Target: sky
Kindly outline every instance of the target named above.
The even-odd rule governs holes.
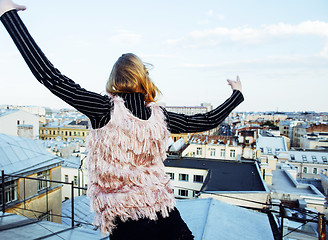
[[[24,0],[16,2],[27,6],[28,10],[19,13],[33,37],[51,62],[65,75],[86,89],[105,95],[105,85],[113,65],[121,54],[131,52],[136,54],[145,62],[154,65],[149,74],[163,94],[159,101],[169,106],[198,106],[205,101],[217,106],[226,100],[231,94],[231,88],[227,84],[226,79],[236,80],[237,74],[241,79],[245,101],[234,110],[239,111],[328,111],[328,0],[277,0],[273,1],[253,0],[232,0],[228,1],[214,0],[167,0],[163,1],[145,0],[128,0],[122,1],[100,0],[89,1],[81,0],[63,1]],[[70,106],[54,96],[34,78],[5,29],[1,24],[0,29],[0,104],[44,106],[54,108],[65,108]]]

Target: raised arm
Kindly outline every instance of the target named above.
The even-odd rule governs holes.
[[[222,104],[213,110],[204,114],[187,115],[183,114],[179,114],[171,112],[166,112],[168,127],[172,133],[183,133],[200,132],[209,130],[214,128],[218,126],[244,99],[243,95],[241,92],[241,84],[238,76],[237,81],[227,80],[233,91],[232,95]]]
[[[110,116],[110,110],[113,106],[111,98],[86,90],[64,75],[57,69],[56,69],[46,57],[33,39],[17,13],[18,10],[24,10],[26,7],[15,4],[10,0],[0,0],[0,8],[1,20],[27,64],[33,74],[37,79],[41,83],[49,89],[54,94],[79,111],[86,115],[91,121],[93,128],[97,128],[102,125],[101,121],[107,121]]]

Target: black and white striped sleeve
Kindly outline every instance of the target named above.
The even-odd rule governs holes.
[[[234,90],[231,96],[222,104],[213,110],[209,112],[202,114],[189,115],[181,114],[165,111],[165,116],[166,114],[168,127],[172,133],[183,133],[200,132],[209,130],[214,128],[218,126],[244,99],[244,98],[241,92],[237,90]]]
[[[1,16],[1,20],[27,64],[33,74],[37,79],[41,83],[49,89],[54,94],[79,111],[86,115],[91,121],[93,128],[97,128],[105,124],[101,122],[108,122],[110,117],[110,110],[112,109],[113,105],[112,99],[105,95],[102,95],[92,92],[86,90],[64,75],[57,69],[52,64],[46,57],[31,36],[26,27],[15,10],[12,10],[5,13]]]

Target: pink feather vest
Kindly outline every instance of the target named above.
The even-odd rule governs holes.
[[[161,108],[154,103],[150,103],[151,115],[148,120],[143,120],[136,117],[125,107],[123,99],[117,96],[113,97],[114,108],[111,114],[111,119],[107,125],[99,129],[95,129],[91,130],[87,140],[88,154],[88,159],[87,164],[89,177],[88,192],[91,202],[91,210],[95,212],[94,225],[99,226],[103,234],[110,234],[115,226],[114,218],[119,217],[123,222],[129,219],[136,220],[142,218],[157,219],[157,212],[161,213],[163,217],[167,217],[169,212],[175,207],[175,200],[171,189],[169,177],[165,174],[165,170],[163,162],[166,157],[167,140],[170,134],[166,127],[165,117]]]

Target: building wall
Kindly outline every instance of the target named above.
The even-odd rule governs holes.
[[[256,155],[256,150],[249,147],[236,146],[224,145],[199,144],[191,144],[182,152],[182,156],[194,157],[205,158],[221,159],[230,160],[237,160],[239,156],[240,157],[248,158],[250,159],[254,159]]]
[[[53,127],[41,126],[40,129],[40,139],[45,140],[49,140],[51,139],[56,140],[57,137],[61,137],[63,141],[67,141],[69,137],[72,140],[76,139],[74,138],[79,138],[85,140],[89,133],[89,129],[85,127],[81,126],[80,128],[76,127]]]
[[[18,136],[18,125],[24,124],[25,125],[32,125],[33,127],[33,137],[36,138],[39,134],[39,117],[30,113],[20,110],[19,111],[13,112],[6,115],[0,117],[0,132],[6,134],[14,136]]]
[[[66,182],[70,183],[73,181],[78,184],[74,184],[74,186],[87,187],[88,178],[86,169],[80,169],[74,168],[62,167],[61,180],[62,182]],[[64,201],[68,199],[71,199],[71,184],[64,184],[62,188],[62,192],[61,201]],[[78,196],[86,194],[86,191],[82,190],[74,189],[74,196]],[[66,174],[68,177],[68,179],[65,178]]]
[[[180,133],[178,134],[171,134],[171,136],[174,142],[175,142],[181,138],[183,139],[186,144],[189,140],[191,136],[191,134],[189,133]]]
[[[261,209],[265,207],[267,205],[264,205],[268,200],[269,193],[263,192],[220,192],[206,193],[206,192],[200,194],[199,198],[213,198],[230,204],[239,206],[248,207],[260,208]],[[258,204],[260,203],[264,203],[262,204]]]
[[[208,171],[203,169],[193,169],[183,168],[165,167],[165,170],[167,174],[174,174],[174,178],[172,179],[171,177],[171,184],[173,188],[174,196],[178,198],[194,198],[195,194],[199,192],[206,178]],[[181,175],[179,174],[184,174],[184,176],[188,176],[188,180],[183,180]],[[195,175],[196,177],[197,175],[196,180],[200,180],[198,176],[203,176],[201,177],[203,181],[199,182],[198,181],[194,181]],[[185,196],[185,193],[187,193],[187,196]],[[183,192],[180,191],[183,190]]]
[[[16,205],[13,207],[5,210],[8,212],[21,215],[30,218],[34,218],[36,219],[42,215],[42,213],[46,213],[48,209],[48,211],[52,214],[59,215],[59,216],[51,216],[50,218],[51,222],[62,223],[61,214],[62,216],[62,208],[61,201],[60,201],[62,193],[61,194],[61,189],[60,187],[50,191],[46,192],[26,201],[24,204],[24,202]],[[26,209],[28,210],[24,210],[24,208]],[[34,210],[34,212],[32,211],[30,210]]]
[[[39,190],[38,188],[40,180],[38,180],[19,178],[17,181],[17,201],[26,201],[15,205],[7,210],[9,212],[19,214],[29,217],[33,218],[37,218],[48,211],[51,211],[51,214],[61,215],[61,198],[62,194],[61,187],[59,183],[48,183],[49,190],[46,192],[46,188]],[[53,168],[49,170],[49,177],[51,180],[55,180],[59,181],[60,179],[61,166]],[[61,217],[51,217],[51,221],[61,223]],[[38,174],[34,173],[26,177],[38,178]],[[27,210],[23,210],[20,208],[26,208]],[[33,210],[37,212],[35,212],[29,210]]]
[[[322,171],[326,171],[328,168],[328,164],[322,164],[308,163],[292,162],[288,162],[296,168],[297,172],[297,177],[299,178],[303,178],[312,179],[312,178],[316,179],[320,179],[320,174]]]

